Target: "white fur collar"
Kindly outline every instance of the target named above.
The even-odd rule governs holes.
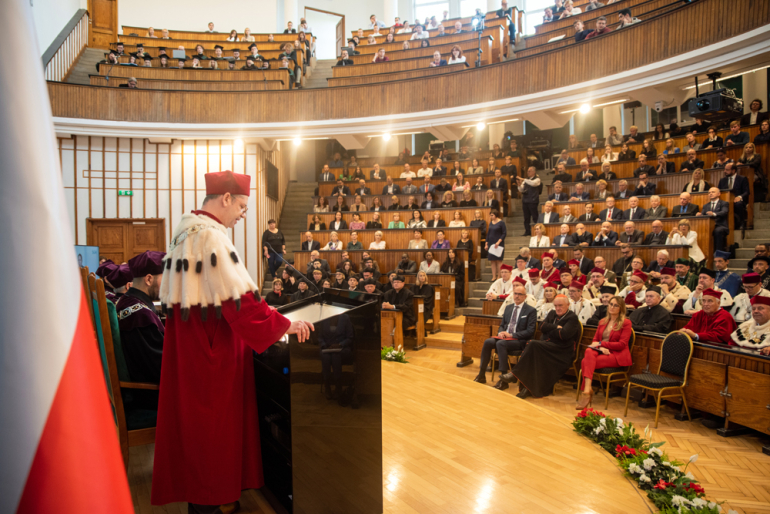
[[[179,304],[182,314],[182,319],[186,320],[191,306],[200,305],[202,309],[202,316],[205,320],[207,306],[214,305],[219,318],[222,302],[233,299],[240,308],[240,297],[252,290],[259,299],[258,288],[251,278],[227,233],[224,226],[208,216],[189,213],[183,215],[179,224],[174,231],[166,258],[160,294],[160,298],[164,308]]]

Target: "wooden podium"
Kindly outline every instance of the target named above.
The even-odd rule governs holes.
[[[379,295],[330,289],[319,295],[279,308],[280,312],[292,320],[300,319],[314,323],[315,329],[307,343],[299,343],[294,335],[279,341],[262,354],[255,356],[255,373],[266,496],[277,511],[298,514],[324,513],[379,514],[383,512],[382,469],[382,416]],[[338,396],[328,397],[326,383],[333,393],[339,392]]]

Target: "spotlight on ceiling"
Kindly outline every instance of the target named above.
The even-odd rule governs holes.
[[[299,146],[300,145],[302,141],[300,137],[295,137],[293,141],[293,142],[295,146]]]
[[[579,112],[582,114],[586,114],[590,111],[591,107],[589,104],[582,104],[579,109]]]
[[[386,133],[382,135],[383,139],[386,142],[390,140],[391,136],[389,133]]]
[[[484,129],[486,125],[485,124],[484,122],[479,122],[476,126],[477,130],[481,131],[482,130]]]

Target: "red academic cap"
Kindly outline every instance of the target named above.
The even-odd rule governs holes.
[[[637,270],[631,275],[634,276],[635,276],[639,278],[644,282],[647,282],[648,278],[648,275],[643,272]]]
[[[605,274],[605,270],[597,267],[595,267],[591,270],[591,274],[595,273],[599,273],[603,275]]]
[[[568,260],[568,265],[574,265],[579,266],[580,264],[579,260],[573,259],[569,261]]]
[[[561,284],[559,283],[549,282],[543,287],[546,288],[553,288],[558,290],[561,286]]]
[[[523,285],[526,285],[526,281],[519,276],[517,276],[513,281],[513,283],[519,283]]]
[[[719,291],[715,291],[714,289],[709,288],[703,291],[703,295],[710,296],[721,300],[722,294],[723,293]]]
[[[758,295],[755,295],[751,300],[751,305],[759,304],[766,305],[770,306],[770,297]]]
[[[555,255],[553,253],[549,252],[546,252],[541,255],[541,259],[547,257],[553,259],[555,258]]]
[[[501,266],[501,270],[505,270],[512,271],[513,269],[514,268],[510,265],[506,264],[502,264]]]
[[[662,275],[675,276],[676,274],[676,270],[672,268],[668,267],[665,267],[661,269],[660,274]]]
[[[753,273],[745,273],[742,277],[742,282],[745,284],[755,284],[760,282],[761,278],[759,274],[755,273],[751,272]]]
[[[208,173],[204,175],[206,184],[206,195],[220,195],[226,193],[233,195],[241,195],[250,196],[250,176],[245,174],[236,174],[228,170],[226,171]]]
[[[536,268],[532,268],[528,270],[528,273],[531,278],[532,277],[539,276],[540,274],[540,270]]]

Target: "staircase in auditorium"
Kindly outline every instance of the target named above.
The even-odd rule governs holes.
[[[307,213],[313,211],[313,196],[316,183],[308,182],[309,183],[291,181],[288,185],[285,202],[282,209],[278,226],[285,238],[287,254],[283,257],[291,262],[294,258],[293,253],[299,250],[301,245],[299,237],[300,231],[307,229]],[[262,289],[263,295],[272,290],[272,278],[266,270]]]
[[[333,67],[336,63],[336,59],[329,59],[325,60],[317,60],[313,69],[313,73],[312,74],[303,87],[310,88],[324,88],[328,87],[327,79],[333,77]]]
[[[89,48],[87,47],[72,68],[70,73],[67,77],[67,83],[90,85],[89,74],[94,74],[96,70],[96,64],[103,59],[105,50],[96,48]]]

